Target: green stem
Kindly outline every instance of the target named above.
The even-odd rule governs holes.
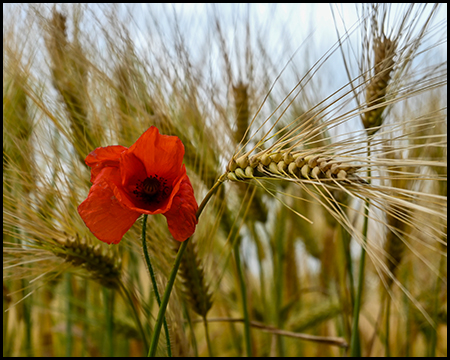
[[[67,307],[66,330],[66,339],[65,348],[66,352],[65,357],[72,357],[73,340],[73,336],[72,329],[73,325],[72,320],[72,311],[73,313],[72,302],[73,296],[71,280],[71,274],[67,272],[65,279],[66,285],[67,303]]]
[[[351,306],[354,307],[355,301],[354,299],[355,297],[354,281],[353,274],[353,267],[351,254],[350,247],[351,238],[349,233],[345,229],[341,224],[340,231],[342,239],[344,254],[346,265],[348,277],[349,289],[351,302]]]
[[[105,305],[104,311],[106,327],[105,328],[105,333],[104,354],[109,357],[112,357],[114,353],[114,341],[113,337],[114,331],[114,292],[107,288],[103,288],[103,294]]]
[[[431,331],[431,338],[429,343],[429,347],[428,356],[431,357],[436,357],[437,341],[438,341],[437,332],[437,326],[439,319],[439,304],[440,286],[441,278],[440,274],[443,274],[445,270],[446,260],[446,255],[441,255],[439,267],[439,274],[437,275],[433,293],[434,298],[433,313],[433,320],[436,325],[436,328],[433,327]]]
[[[366,254],[365,246],[367,242],[368,215],[368,207],[369,203],[366,199],[365,206],[366,206],[365,213],[365,217],[363,229],[363,238],[364,244],[362,247],[361,252],[358,285],[357,292],[355,300],[353,316],[352,329],[352,333],[350,346],[351,348],[351,352],[350,356],[355,357],[360,357],[361,355],[360,345],[359,338],[359,315],[360,311],[364,279],[365,256]]]
[[[246,348],[247,356],[252,358],[251,344],[250,327],[250,323],[248,311],[247,297],[246,290],[246,286],[240,258],[239,245],[236,241],[234,249],[235,260],[237,269],[239,282],[242,298],[243,305],[244,327],[244,331]]]
[[[343,334],[346,339],[350,339],[351,335],[350,314],[353,310],[355,305],[355,294],[353,273],[352,258],[350,248],[351,236],[349,232],[345,230],[344,226],[340,225],[339,228],[339,235],[342,251],[342,260],[345,264],[342,268],[342,275],[340,278],[342,295],[341,295],[343,311],[342,316]],[[350,297],[350,302],[348,298],[348,293]]]
[[[285,226],[277,226],[274,233],[275,251],[273,256],[274,260],[274,276],[275,282],[274,286],[275,314],[275,318],[276,324],[279,329],[283,329],[283,316],[282,318],[283,308],[282,304],[283,298],[283,266],[285,262],[285,251],[284,253],[285,245],[286,231]],[[285,342],[283,336],[277,336],[277,341],[278,357],[285,357]],[[286,211],[286,207],[282,206],[278,212],[277,217],[277,224],[282,224],[284,219],[287,217]]]
[[[142,235],[142,241],[143,245],[144,255],[149,271],[151,279],[154,292],[159,306],[161,306],[161,301],[156,281],[156,279],[150,259],[147,248],[146,241],[146,226],[148,214],[143,216]],[[166,338],[167,350],[168,357],[172,357],[171,346],[169,332],[167,322],[164,315],[163,321]]]
[[[364,274],[365,260],[367,240],[368,222],[369,207],[370,203],[369,199],[366,199],[365,202],[364,221],[362,234],[363,236],[363,244],[361,250],[359,273],[358,285],[357,292],[354,305],[351,340],[350,347],[350,356],[355,357],[360,357],[361,353],[359,337],[359,316],[361,304],[362,295],[364,280]],[[370,141],[368,140],[368,157],[370,161]],[[371,170],[369,166],[368,171],[368,182],[370,183]]]
[[[83,322],[83,329],[81,343],[81,357],[87,357],[88,351],[88,342],[89,326],[87,321]],[[88,313],[87,313],[89,308],[88,304],[88,300],[89,282],[87,278],[84,278],[83,283],[82,301],[84,302],[83,307],[84,305],[84,309],[83,311],[85,317],[88,318]]]
[[[385,329],[385,357],[391,357],[390,346],[389,338],[390,336],[390,309],[391,299],[389,295],[389,293],[386,298],[386,305],[385,303],[386,309]]]
[[[153,332],[149,351],[148,356],[155,356],[156,351],[160,333],[166,308],[170,297],[171,292],[177,273],[181,260],[183,254],[187,246],[189,239],[186,239],[181,245],[178,252],[172,269],[170,274],[162,300]]]
[[[179,267],[181,262],[181,259],[186,248],[189,240],[189,238],[181,244],[179,249],[172,269],[167,283],[160,307],[155,325],[153,332],[149,351],[148,356],[155,356],[158,342],[161,330],[163,320],[167,306],[174,283],[177,273]],[[203,200],[198,209],[196,215],[197,219],[199,218],[204,208],[211,197],[215,193],[219,187],[226,179],[226,174],[223,174],[217,181],[209,191]]]
[[[207,342],[208,352],[209,357],[213,357],[213,352],[209,336],[208,325],[208,321],[207,323],[206,317],[203,317],[203,321],[204,325],[206,338]]]
[[[119,282],[120,289],[122,290],[121,293],[125,300],[126,299],[131,308],[140,332],[146,349],[147,347],[148,349],[148,344],[146,335],[138,314],[136,306],[134,305],[132,297],[129,291],[122,282]]]
[[[193,330],[193,324],[190,316],[189,311],[185,302],[182,302],[183,313],[185,317],[186,321],[188,325],[191,330],[190,333],[191,337],[192,347],[194,352],[193,357],[199,357],[198,352],[197,340],[195,334],[195,332]]]

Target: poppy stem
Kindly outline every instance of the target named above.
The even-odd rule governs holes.
[[[162,300],[157,318],[152,335],[150,347],[148,355],[150,358],[155,356],[160,334],[163,321],[165,313],[170,296],[174,283],[181,261],[183,254],[187,246],[189,238],[182,243],[179,249],[172,269],[170,274]],[[226,180],[226,173],[221,176],[209,191],[203,200],[198,209],[196,213],[197,220],[199,218],[208,201],[217,190],[222,183]]]
[[[165,311],[170,297],[170,295],[175,279],[181,260],[183,254],[186,248],[189,238],[181,244],[179,249],[172,269],[169,277],[158,314],[156,322],[154,327],[149,351],[148,356],[151,357],[155,356],[156,351],[162,324],[165,315]]]
[[[161,306],[161,301],[156,281],[156,279],[150,259],[147,248],[146,241],[146,227],[148,214],[143,216],[142,235],[142,239],[144,255],[149,271],[152,284],[155,295],[157,300],[158,306]],[[167,351],[168,357],[172,357],[171,346],[169,332],[167,322],[164,315],[163,321],[164,325],[164,329],[166,337]]]

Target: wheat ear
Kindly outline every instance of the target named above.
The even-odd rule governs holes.
[[[233,86],[233,93],[235,102],[236,122],[236,129],[234,135],[236,143],[240,142],[245,143],[247,139],[247,130],[249,123],[249,105],[248,86],[241,82],[239,82],[237,86]]]
[[[383,123],[383,119],[382,114],[387,105],[383,105],[386,101],[387,88],[391,78],[391,74],[394,64],[394,58],[396,47],[396,43],[385,36],[377,36],[374,40],[373,45],[373,49],[375,61],[374,70],[374,76],[370,79],[366,91],[366,103],[368,107],[368,111],[363,114],[362,119],[363,124],[369,136],[375,133]]]
[[[67,31],[66,17],[54,9],[52,18],[49,22],[47,30],[48,34],[46,40],[46,44],[52,63],[52,76],[53,84],[61,96],[66,108],[72,131],[72,140],[82,163],[87,152],[96,147],[96,143],[93,138],[89,124],[86,92],[88,77],[87,61],[79,43],[76,38],[71,44],[68,40],[66,31]]]
[[[117,288],[120,282],[121,276],[121,266],[110,254],[104,253],[100,244],[94,246],[81,240],[77,237],[70,238],[65,241],[55,240],[58,245],[53,247],[51,250],[55,255],[64,259],[65,261],[73,266],[87,270],[92,278],[104,286],[110,288]]]
[[[193,310],[199,315],[205,318],[212,305],[211,294],[206,283],[204,275],[204,271],[197,253],[196,242],[191,240],[190,246],[186,248],[185,253],[181,261],[179,272],[180,277],[182,278],[183,288],[183,292],[188,299]]]
[[[228,179],[234,181],[249,179],[256,177],[272,177],[283,178],[293,180],[305,179],[309,180],[314,179],[325,179],[342,181],[349,183],[353,182],[366,183],[363,179],[359,178],[355,173],[360,167],[334,159],[328,156],[316,155],[307,155],[300,153],[293,153],[286,151],[281,151],[270,154],[261,153],[248,158],[245,154],[237,159],[232,158],[228,165]]]

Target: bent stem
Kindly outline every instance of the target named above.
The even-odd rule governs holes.
[[[155,275],[153,269],[148,252],[146,242],[146,226],[148,214],[143,216],[142,235],[142,241],[143,245],[144,255],[149,271],[151,279],[154,292],[157,300],[158,306],[161,306],[161,301],[156,281]],[[163,321],[164,325],[164,329],[166,337],[167,351],[168,357],[172,357],[171,347],[170,340],[169,332],[167,322],[164,315]]]
[[[181,261],[181,259],[186,248],[189,240],[189,238],[180,245],[173,267],[171,271],[161,303],[157,318],[153,332],[149,351],[148,356],[151,357],[155,356],[158,342],[165,313],[170,296],[174,283]],[[198,219],[207,203],[211,197],[217,190],[221,184],[225,181],[226,177],[226,173],[221,176],[209,191],[203,200],[198,209],[196,213],[197,220]]]

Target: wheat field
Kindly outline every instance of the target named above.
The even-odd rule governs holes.
[[[447,356],[447,6],[443,4],[374,4],[308,6],[304,5],[6,4],[3,8],[3,356],[347,356]],[[184,161],[199,207],[196,233],[183,244],[173,239],[162,214],[140,217],[119,243],[111,246],[95,238],[76,211],[92,185],[85,157],[94,149],[111,145],[130,146],[152,125],[162,134],[177,136],[185,146]]]

